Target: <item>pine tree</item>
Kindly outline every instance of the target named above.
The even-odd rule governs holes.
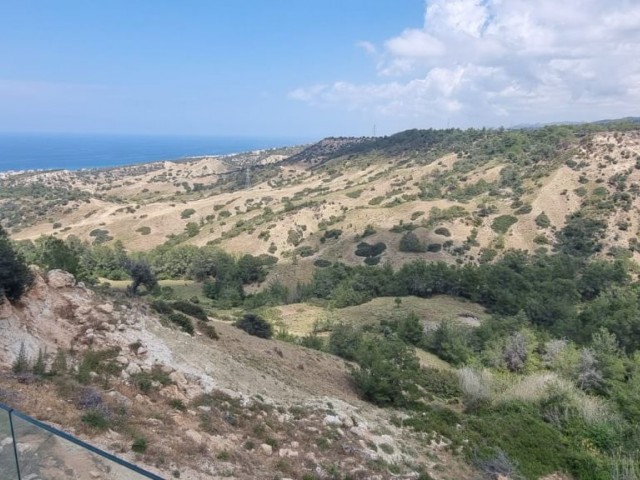
[[[33,372],[35,375],[44,376],[46,373],[46,351],[44,352],[40,349],[39,349],[37,358],[33,366]]]
[[[53,375],[65,375],[68,370],[67,359],[64,350],[59,349],[56,354],[53,361],[49,372]]]
[[[18,355],[14,361],[12,365],[12,370],[14,374],[20,374],[28,372],[30,369],[30,362],[27,356],[25,347],[23,342],[21,342],[20,349]]]

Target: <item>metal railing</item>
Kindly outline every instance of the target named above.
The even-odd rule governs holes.
[[[0,403],[0,477],[4,480],[129,480],[141,480],[145,479],[164,480],[158,476],[48,425],[32,418]]]

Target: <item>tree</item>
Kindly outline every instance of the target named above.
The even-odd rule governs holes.
[[[244,317],[235,323],[235,326],[254,336],[267,339],[271,338],[273,334],[273,329],[270,323],[265,320],[256,314],[248,313],[243,316]]]
[[[5,297],[11,301],[15,301],[19,299],[33,280],[33,276],[24,261],[21,255],[16,252],[7,234],[1,226],[0,229],[0,303]]]
[[[27,355],[25,347],[23,341],[20,345],[19,353],[18,354],[12,365],[12,370],[14,374],[20,374],[27,373],[31,367],[29,359]]]
[[[471,351],[466,333],[460,326],[456,325],[451,321],[442,321],[426,340],[427,348],[442,359],[455,365],[459,365],[465,363],[471,355]]]
[[[135,295],[140,285],[144,285],[149,291],[153,289],[157,286],[157,281],[148,263],[141,261],[128,261],[126,267],[132,279],[132,283],[129,288],[131,293]]]
[[[70,247],[63,240],[50,236],[39,238],[36,242],[39,248],[40,263],[48,270],[56,269],[60,269],[76,275],[79,267],[79,259]]]
[[[425,249],[421,242],[415,233],[411,232],[406,232],[402,237],[399,244],[399,250],[402,252],[412,252],[419,253],[425,251]]]
[[[200,228],[198,224],[194,222],[188,222],[185,227],[185,231],[188,237],[191,238],[197,236],[200,230]]]
[[[398,337],[405,342],[412,345],[419,345],[423,338],[423,326],[418,316],[412,312],[398,322],[397,331]]]
[[[356,353],[356,359],[360,368],[353,371],[353,376],[356,387],[364,399],[382,406],[394,405],[403,406],[411,399],[416,387],[415,379],[419,374],[419,362],[414,351],[398,338],[390,337],[364,339],[359,346]]]

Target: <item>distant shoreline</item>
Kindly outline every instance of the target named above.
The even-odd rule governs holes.
[[[310,142],[299,139],[291,138],[174,136],[72,135],[0,134],[0,178],[30,171],[79,170],[103,169],[143,165],[164,161],[181,162],[210,157],[224,157],[277,148],[285,148]]]

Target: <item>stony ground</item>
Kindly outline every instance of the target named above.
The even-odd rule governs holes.
[[[181,479],[240,478],[337,478],[348,473],[353,478],[416,478],[421,468],[439,479],[471,478],[471,473],[460,458],[451,455],[445,444],[394,425],[402,413],[379,409],[359,400],[350,382],[348,366],[338,358],[279,341],[254,338],[225,323],[211,320],[221,338],[214,340],[198,333],[193,337],[163,325],[140,300],[119,300],[115,302],[77,285],[69,273],[54,271],[38,274],[33,288],[15,307],[5,301],[0,311],[0,360],[4,373],[0,382],[0,401],[8,402],[27,413],[169,477],[179,475]],[[111,359],[117,367],[111,376],[91,371],[88,385],[77,385],[70,377],[41,379],[31,376],[13,376],[8,370],[22,344],[33,359],[39,349],[52,353],[61,348],[73,351],[69,362],[82,358],[89,349],[94,352],[117,348]],[[97,395],[111,418],[106,430],[94,429],[81,419],[88,413],[80,399]],[[148,443],[145,453],[133,453],[132,442],[142,436]],[[142,390],[139,382],[145,375],[151,382]]]

